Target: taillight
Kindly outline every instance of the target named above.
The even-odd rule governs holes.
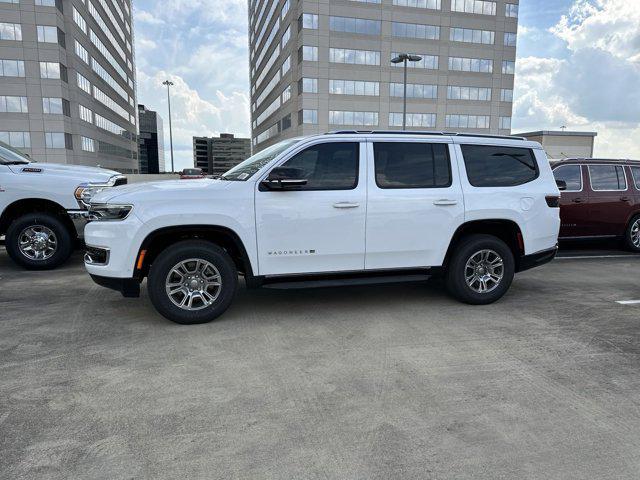
[[[552,208],[559,208],[560,206],[560,197],[558,196],[546,196],[545,198],[548,206]]]

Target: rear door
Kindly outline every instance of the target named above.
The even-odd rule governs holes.
[[[624,166],[609,164],[601,164],[599,165],[587,165],[590,182],[588,227],[589,235],[598,236],[615,236],[623,234],[629,217],[633,209],[633,194],[630,190]]]
[[[442,263],[451,238],[457,228],[464,220],[464,201],[454,152],[445,139],[432,141],[394,138],[375,140],[368,143],[369,155],[367,212],[365,269],[382,269],[438,266]]]
[[[560,215],[561,219],[560,238],[582,237],[588,234],[587,228],[589,220],[588,188],[585,185],[585,168],[581,165],[570,164],[557,167],[553,171],[555,179],[565,181],[567,185],[567,190],[561,191],[560,208]]]

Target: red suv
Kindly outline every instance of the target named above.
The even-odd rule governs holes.
[[[640,252],[640,161],[622,160],[568,159],[551,163],[553,171],[561,192],[560,209],[561,221],[560,239],[612,238],[617,237],[623,239],[626,246],[632,250]]]

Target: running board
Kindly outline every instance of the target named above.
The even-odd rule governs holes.
[[[412,275],[376,276],[368,277],[344,278],[311,280],[297,280],[278,281],[270,283],[266,283],[262,285],[263,288],[278,289],[300,289],[319,288],[366,285],[407,283],[416,282],[423,282],[429,279],[431,275],[421,274],[414,274]]]

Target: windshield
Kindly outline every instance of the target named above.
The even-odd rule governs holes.
[[[247,159],[222,175],[221,179],[226,180],[241,181],[245,181],[252,177],[258,171],[281,153],[296,143],[300,142],[300,138],[296,138],[282,141],[263,150]]]
[[[6,165],[19,164],[26,164],[30,163],[28,159],[21,153],[8,145],[0,141],[0,164]]]

